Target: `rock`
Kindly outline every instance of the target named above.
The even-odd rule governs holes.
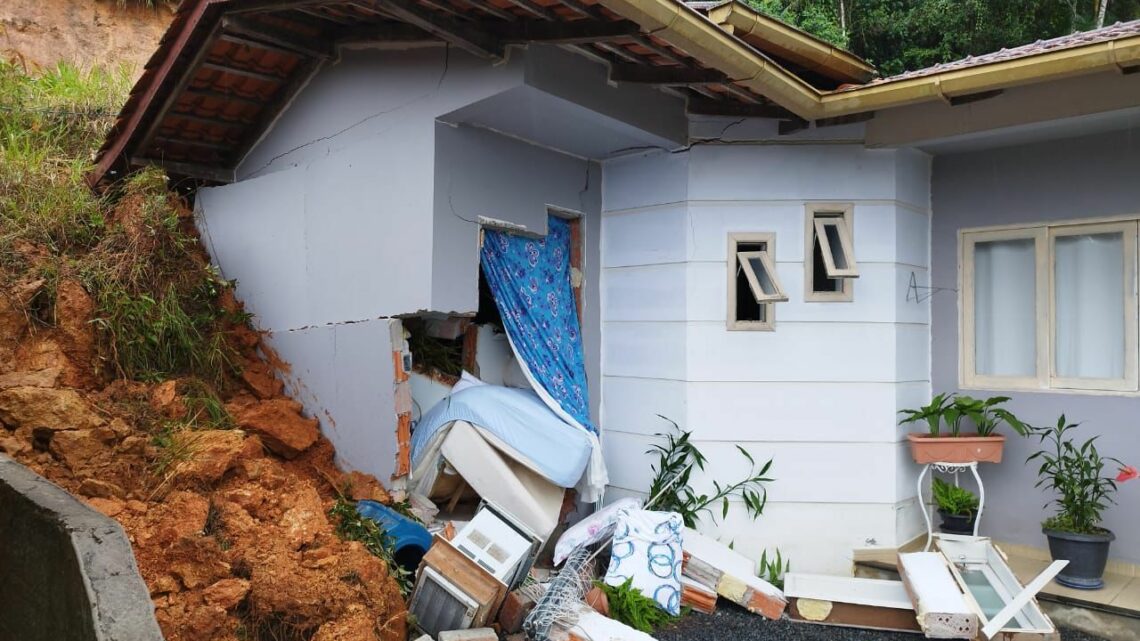
[[[126,503],[126,508],[131,511],[137,514],[144,514],[148,511],[148,507],[146,503],[138,500],[128,500]]]
[[[65,339],[66,347],[65,351],[71,359],[83,369],[89,370],[94,354],[95,328],[92,322],[95,306],[93,300],[80,283],[72,279],[65,279],[58,284],[56,293],[55,314],[58,328]]]
[[[109,498],[122,499],[125,495],[124,489],[118,485],[113,483],[91,478],[83,479],[78,491],[80,495],[96,498]]]
[[[32,387],[51,388],[57,384],[63,368],[58,367],[29,371],[21,371],[0,375],[0,390],[16,387]]]
[[[205,527],[209,511],[209,501],[204,497],[196,493],[184,491],[176,491],[168,495],[162,505],[155,509],[148,510],[148,518],[155,514],[154,527],[158,542],[171,543],[181,538],[199,534]]]
[[[391,504],[391,497],[387,491],[374,476],[356,471],[345,474],[346,480],[351,488],[351,498],[354,500],[372,500],[384,504]]]
[[[239,430],[205,430],[201,431],[181,431],[174,436],[174,448],[187,453],[188,458],[178,463],[175,468],[175,475],[182,480],[209,484],[218,481],[232,466],[244,447],[245,435]]]
[[[125,506],[122,502],[116,499],[100,498],[91,498],[86,501],[88,505],[107,516],[113,518],[122,512]]]
[[[287,399],[271,399],[240,406],[233,404],[227,406],[239,426],[258,434],[269,449],[286,458],[293,458],[314,444],[319,436],[318,421],[301,416],[301,404]]]
[[[281,396],[284,388],[283,382],[278,379],[268,364],[260,360],[249,360],[242,367],[241,377],[250,391],[259,399],[265,400]]]
[[[185,417],[187,409],[177,391],[178,380],[169,380],[160,384],[153,389],[149,401],[151,408],[168,418],[175,419]]]
[[[312,543],[319,535],[332,533],[332,528],[326,516],[321,497],[312,485],[305,484],[295,493],[282,499],[282,504],[288,508],[279,523],[289,547],[295,550]]]
[[[24,441],[14,436],[0,436],[0,452],[14,457],[26,451],[30,446]]]
[[[53,369],[60,369],[59,384],[69,387],[89,388],[93,380],[91,362],[84,361],[82,366],[73,361],[64,345],[58,340],[59,334],[46,332],[34,336],[18,345],[12,358],[16,365],[14,369],[20,371],[33,371]]]
[[[163,574],[156,578],[150,585],[150,593],[152,597],[160,594],[173,593],[181,591],[181,585],[177,578],[169,574]]]
[[[149,442],[147,438],[140,436],[128,436],[119,443],[118,450],[124,454],[139,455],[144,453]]]
[[[88,429],[103,425],[105,421],[79,393],[69,389],[54,389],[24,386],[11,388],[0,391],[0,422],[13,427],[27,424],[33,427],[44,427],[55,430]]]
[[[246,596],[250,590],[250,584],[247,580],[236,578],[231,578],[218,581],[203,590],[202,596],[207,604],[229,610],[237,606]]]
[[[61,461],[74,472],[82,469],[91,465],[99,455],[110,450],[95,436],[95,430],[88,429],[86,430],[71,430],[59,431],[52,434],[48,446],[48,450],[56,459]]]

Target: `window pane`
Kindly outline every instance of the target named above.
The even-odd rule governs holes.
[[[1124,240],[1122,232],[1098,234],[1061,236],[1055,238],[1055,319],[1054,352],[1056,375],[1067,378],[1123,378],[1125,341],[1124,302]]]
[[[760,257],[751,257],[748,261],[756,276],[763,294],[769,296],[776,294],[778,290],[774,283],[763,262]]]
[[[823,256],[821,244],[818,237],[813,234],[814,241],[812,277],[812,288],[813,292],[838,292],[842,291],[843,283],[842,279],[833,279],[827,277],[827,269]]]
[[[1036,376],[1036,310],[1035,241],[1031,238],[976,243],[974,250],[974,273],[975,369],[977,374],[993,376]]]
[[[845,270],[849,268],[846,257],[844,253],[838,225],[834,224],[824,224],[824,228],[830,246],[834,265],[838,270]]]

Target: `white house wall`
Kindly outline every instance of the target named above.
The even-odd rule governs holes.
[[[472,314],[477,310],[480,216],[500,220],[544,235],[548,208],[583,216],[583,339],[595,418],[600,406],[600,240],[601,165],[523,138],[527,131],[499,132],[465,122],[463,114],[486,112],[475,107],[504,94],[537,97],[542,91],[526,84],[545,83],[579,128],[594,119],[612,129],[620,121],[624,136],[635,136],[640,122],[655,129],[633,143],[662,142],[685,135],[677,100],[657,93],[659,100],[632,101],[625,93],[642,91],[605,86],[604,70],[574,71],[575,65],[601,68],[594,63],[550,49],[513,50],[507,63],[495,66],[457,50],[435,47],[401,51],[375,50],[346,51],[316,74],[238,169],[239,183],[199,191],[196,203],[198,224],[223,277],[237,280],[237,294],[290,370],[283,375],[289,388],[332,439],[345,465],[386,478],[393,472],[396,443],[389,319],[424,312]],[[588,107],[578,103],[599,90],[606,98]],[[566,75],[560,81],[543,80],[544,72]],[[557,133],[558,122],[549,122],[543,131]]]
[[[603,425],[614,496],[647,489],[652,457],[641,454],[669,424],[655,415],[665,415],[689,431],[710,462],[694,483],[700,492],[711,488],[711,480],[733,481],[748,470],[735,445],[741,444],[759,460],[774,459],[766,514],[753,524],[736,505],[724,526],[713,530],[710,516],[703,527],[752,557],[778,546],[800,571],[846,573],[853,548],[901,543],[917,534],[921,523],[914,496],[914,470],[905,455],[896,411],[925,401],[929,393],[929,305],[906,301],[912,271],[920,285],[927,282],[929,235],[929,158],[912,151],[867,150],[857,144],[769,145],[695,145],[688,153],[658,153],[614,160],[604,164],[603,235]],[[726,251],[729,232],[775,232],[777,270],[790,301],[776,305],[776,331],[726,331]],[[850,303],[804,302],[804,206],[807,201],[853,202],[855,251],[861,272]]]

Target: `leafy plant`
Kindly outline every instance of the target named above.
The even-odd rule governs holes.
[[[939,435],[941,423],[947,408],[952,403],[952,396],[944,393],[940,393],[932,398],[930,403],[917,409],[904,409],[899,412],[905,415],[904,419],[900,421],[900,426],[921,421],[927,423],[927,431],[930,436],[935,437]]]
[[[1069,433],[1080,425],[1067,422],[1065,416],[1061,415],[1055,426],[1029,428],[1045,447],[1029,456],[1026,462],[1037,460],[1042,461],[1037,471],[1039,479],[1035,487],[1045,487],[1055,492],[1057,496],[1045,506],[1054,505],[1057,512],[1043,523],[1044,528],[1084,534],[1103,533],[1101,526],[1103,510],[1115,502],[1112,496],[1118,488],[1117,480],[1102,474],[1106,462],[1121,465],[1120,481],[1130,480],[1135,477],[1133,468],[1124,466],[1116,458],[1100,456],[1095,444],[1097,437],[1092,437],[1077,446]]]
[[[1026,425],[1009,411],[998,406],[1008,402],[1011,398],[1003,396],[996,396],[981,400],[965,395],[955,397],[952,407],[948,409],[947,413],[954,412],[955,424],[952,429],[954,436],[958,435],[958,428],[957,423],[963,418],[968,418],[975,426],[978,436],[991,436],[1002,422],[1008,424],[1014,431],[1023,436],[1028,435],[1028,429]]]
[[[632,577],[619,586],[612,586],[600,581],[594,582],[607,596],[610,617],[645,633],[650,634],[658,627],[671,623],[678,619],[664,611],[656,601],[646,596],[639,590],[632,586]]]
[[[691,432],[682,430],[674,421],[659,415],[663,419],[671,423],[676,433],[659,433],[655,435],[665,440],[664,444],[654,444],[646,454],[656,454],[659,460],[651,467],[655,474],[649,489],[650,503],[645,507],[678,513],[687,527],[695,527],[703,512],[713,515],[712,508],[719,505],[722,519],[727,517],[731,498],[739,498],[744,504],[749,516],[754,519],[762,515],[767,499],[766,483],[774,480],[766,476],[772,465],[772,458],[759,467],[751,454],[737,444],[737,449],[751,467],[745,479],[727,485],[713,479],[713,494],[697,494],[690,485],[690,477],[694,468],[704,471],[707,459],[691,441]]]
[[[947,482],[939,478],[933,478],[933,496],[939,510],[947,514],[969,517],[976,513],[979,506],[979,500],[977,496],[968,490]]]
[[[394,543],[392,539],[378,523],[359,514],[356,509],[355,503],[341,495],[329,513],[336,523],[335,530],[337,535],[344,540],[360,542],[373,555],[383,560],[388,568],[388,572],[397,583],[404,597],[409,595],[414,585],[414,575],[399,565],[394,558]]]
[[[784,560],[781,551],[777,548],[773,556],[769,558],[766,550],[762,552],[759,562],[759,567],[758,576],[774,586],[782,590],[784,586],[784,575],[790,571],[790,560]]]
[[[941,435],[941,427],[944,423],[949,430],[949,436],[956,437],[961,435],[963,419],[967,419],[973,423],[979,436],[992,436],[999,425],[1004,422],[1020,435],[1028,435],[1028,427],[1011,412],[999,406],[1009,401],[1009,397],[1000,396],[992,397],[983,400],[964,395],[940,393],[932,398],[930,403],[917,409],[905,409],[900,411],[905,417],[900,421],[900,425],[922,422],[926,423],[928,436],[937,437]]]

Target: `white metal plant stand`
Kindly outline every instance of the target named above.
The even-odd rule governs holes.
[[[927,540],[924,551],[929,551],[933,541],[933,522],[929,511],[923,499],[923,481],[932,468],[938,472],[954,475],[956,485],[958,485],[958,475],[967,469],[971,471],[977,483],[979,491],[979,506],[975,519],[973,535],[977,537],[985,502],[985,490],[977,468],[978,462],[962,463],[935,462],[924,465],[917,481],[918,496],[927,528]]]

